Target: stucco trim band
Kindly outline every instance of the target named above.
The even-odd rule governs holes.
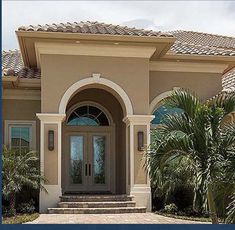
[[[37,67],[40,68],[40,58],[41,54],[46,54],[69,55],[80,55],[95,56],[118,57],[126,57],[143,58],[147,58],[149,59],[154,53],[156,49],[156,46],[146,46],[144,47],[131,45],[131,46],[115,44],[110,45],[102,44],[87,44],[75,43],[76,44],[57,43],[35,42],[36,57],[37,63]]]
[[[208,63],[190,62],[178,61],[180,60],[176,61],[151,61],[150,64],[150,71],[164,71],[183,72],[187,72],[206,73],[223,73],[224,71],[228,66],[228,64],[212,63]]]

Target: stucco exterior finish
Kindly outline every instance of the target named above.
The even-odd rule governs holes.
[[[39,151],[40,141],[40,137],[39,139],[40,133],[40,123],[35,114],[41,111],[41,102],[37,100],[19,100],[7,99],[3,99],[2,102],[2,125],[4,131],[5,129],[5,120],[20,121],[36,121],[36,150]],[[5,138],[3,134],[3,142],[3,143],[7,143],[7,142],[4,138]]]
[[[150,94],[150,102],[157,96],[167,91],[171,91],[175,87],[180,87],[185,89],[189,89],[191,91],[196,93],[200,97],[204,100],[208,99],[212,97],[222,90],[222,85],[221,74],[203,73],[198,73],[176,72],[150,71],[150,76],[149,90]]]
[[[134,128],[134,132],[135,154],[135,160],[134,164],[135,168],[135,174],[134,183],[137,184],[147,184],[147,178],[146,173],[144,169],[144,151],[138,151],[138,145],[137,134],[140,130],[141,131],[144,133],[144,145],[146,148],[147,144],[147,127],[143,125],[135,125]]]
[[[44,127],[44,131],[46,135],[44,137],[44,144],[45,142],[44,149],[44,175],[46,179],[47,180],[45,184],[52,185],[57,185],[58,183],[58,126],[55,124],[45,124]],[[48,145],[48,135],[47,135],[49,130],[53,130],[54,132],[54,150],[50,151],[49,152]]]
[[[149,94],[149,64],[148,59],[140,58],[128,58],[106,57],[77,56],[61,55],[41,55],[42,83],[42,112],[57,113],[58,111],[60,100],[67,89],[74,83],[85,78],[91,77],[93,73],[100,73],[102,77],[109,79],[119,85],[127,94],[131,100],[135,115],[136,114],[148,114]],[[56,87],[54,86],[56,81]]]

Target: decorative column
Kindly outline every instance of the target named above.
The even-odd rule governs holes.
[[[127,174],[126,181],[126,188],[127,194],[133,195],[136,202],[137,206],[146,207],[147,211],[151,211],[151,194],[150,181],[148,176],[144,168],[144,150],[138,149],[140,140],[138,140],[138,133],[140,132],[143,136],[143,141],[145,149],[150,143],[150,121],[155,117],[152,115],[129,115],[122,120],[126,123],[126,176]]]
[[[61,183],[61,124],[66,116],[65,114],[59,114],[41,113],[37,114],[37,116],[40,120],[40,167],[42,175],[44,176],[46,180],[43,184],[47,191],[40,190],[40,198],[39,205],[40,213],[46,212],[48,207],[56,207],[57,203],[59,202],[59,198],[62,194]],[[50,132],[50,141],[48,136]]]

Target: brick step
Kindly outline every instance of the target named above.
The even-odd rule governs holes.
[[[107,208],[124,207],[135,207],[136,202],[132,201],[119,201],[117,202],[59,202],[58,205],[59,208]]]
[[[61,202],[104,202],[108,201],[112,202],[119,201],[132,201],[133,197],[134,196],[126,195],[64,195],[60,197]]]
[[[50,214],[111,214],[128,213],[144,213],[146,212],[146,208],[144,207],[123,207],[119,208],[48,208],[49,215]]]

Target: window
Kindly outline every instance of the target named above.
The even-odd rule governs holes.
[[[98,108],[94,106],[88,105],[84,105],[86,106],[81,106],[73,110],[72,112],[69,116],[67,121],[67,125],[76,126],[107,126],[109,125],[109,121],[105,113]]]
[[[11,148],[15,150],[22,151],[27,151],[35,149],[35,121],[5,121],[5,131],[6,129],[5,136],[5,141],[7,145]]]
[[[153,113],[154,116],[155,114],[155,118],[152,120],[151,124],[156,125],[157,125],[161,124],[167,113],[168,114],[179,114],[183,112],[183,110],[179,108],[172,108],[168,107],[165,105],[161,105],[157,107]]]

